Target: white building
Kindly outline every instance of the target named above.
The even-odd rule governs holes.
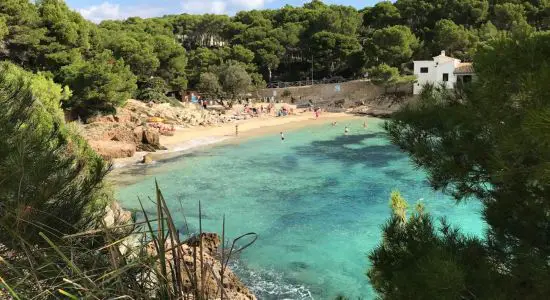
[[[457,59],[445,55],[445,51],[441,51],[440,55],[433,57],[433,60],[425,61],[414,61],[414,75],[418,76],[413,88],[413,94],[418,94],[421,92],[423,85],[427,83],[438,84],[445,84],[447,88],[452,89],[457,83],[463,83],[471,81],[473,76],[475,75],[472,63],[464,63]]]

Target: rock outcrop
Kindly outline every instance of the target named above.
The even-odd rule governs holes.
[[[134,155],[136,151],[136,145],[133,143],[122,142],[110,140],[88,140],[90,147],[98,154],[102,157],[107,160],[114,158],[130,157]]]
[[[198,236],[190,239],[180,246],[183,256],[183,260],[190,270],[196,269],[199,286],[207,296],[206,299],[220,299],[220,285],[219,283],[222,265],[219,259],[219,255],[218,251],[221,243],[220,237],[216,234],[212,233],[203,233],[201,237],[203,245],[203,262],[205,266],[204,276],[204,288],[200,287],[201,281],[201,267],[199,240]],[[224,271],[224,281],[223,285],[225,294],[224,299],[241,300],[256,300],[255,296],[228,267]],[[191,289],[191,282],[183,267],[181,271],[183,275],[185,288]],[[156,255],[156,250],[153,244],[148,244],[148,252],[152,255]],[[166,255],[167,261],[173,261],[172,251],[169,251]],[[166,249],[171,249],[171,244],[167,242]],[[196,261],[197,265],[194,267],[194,260],[196,250]]]
[[[148,105],[140,101],[130,99],[124,107],[117,109],[116,115],[109,115],[99,116],[88,119],[88,123],[83,125],[83,135],[89,142],[96,152],[106,159],[120,158],[133,156],[136,151],[142,151],[153,152],[166,149],[160,143],[160,135],[174,135],[175,126],[185,127],[198,126],[209,126],[232,121],[231,116],[223,114],[225,110],[205,110],[195,105],[172,106],[168,103]]]

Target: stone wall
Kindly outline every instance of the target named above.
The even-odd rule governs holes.
[[[384,95],[384,88],[373,84],[367,80],[358,80],[341,83],[324,84],[298,87],[278,88],[274,88],[264,89],[259,91],[259,96],[263,98],[269,98],[275,95],[275,101],[291,102],[289,97],[284,98],[282,95],[285,90],[291,91],[291,97],[295,99],[296,104],[306,103],[311,99],[317,106],[330,106],[331,103],[340,103],[343,101],[348,106],[357,102],[369,102],[378,98]],[[398,92],[407,94],[412,93],[412,85],[408,84],[397,88]],[[387,90],[393,92],[396,90],[392,88]]]

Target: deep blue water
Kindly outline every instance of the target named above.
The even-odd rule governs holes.
[[[374,294],[364,274],[368,267],[367,253],[380,242],[382,226],[390,214],[388,199],[392,189],[399,189],[411,205],[421,198],[428,211],[436,217],[446,216],[452,224],[460,225],[464,233],[480,235],[484,227],[480,217],[480,205],[473,201],[457,205],[448,197],[430,189],[423,172],[412,167],[407,156],[388,142],[381,127],[383,120],[369,119],[369,128],[363,129],[361,120],[345,122],[350,128],[350,136],[343,135],[344,123],[334,127],[325,123],[285,133],[286,141],[282,142],[277,134],[250,139],[240,143],[202,149],[167,162],[131,170],[117,177],[122,179],[131,177],[132,184],[118,188],[118,197],[126,208],[139,209],[137,198],[146,199],[154,194],[154,181],[156,177],[180,228],[184,228],[184,215],[192,231],[198,227],[198,201],[202,202],[203,230],[221,233],[222,215],[226,214],[226,227],[228,238],[247,232],[256,232],[259,236],[257,242],[241,254],[233,264],[233,268],[261,299],[331,299],[340,293],[352,298],[373,299]]]

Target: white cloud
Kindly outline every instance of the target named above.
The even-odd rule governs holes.
[[[236,6],[238,10],[246,10],[259,9],[264,7],[265,1],[263,0],[230,0],[231,3]]]
[[[182,3],[182,8],[184,12],[194,14],[210,13],[213,14],[222,14],[226,13],[226,7],[227,3],[224,1],[216,0],[212,1],[206,0],[183,0]]]
[[[210,13],[215,14],[233,14],[239,11],[243,10],[247,10],[258,9],[263,8],[266,2],[265,0],[183,0],[181,3],[183,12],[187,13],[196,14]]]
[[[99,22],[106,19],[121,19],[120,10],[120,5],[116,4],[112,4],[108,2],[103,2],[102,4],[98,5],[91,6],[87,8],[79,9],[78,12],[85,18],[93,22]]]
[[[94,5],[86,8],[78,9],[78,12],[85,18],[93,22],[99,23],[104,20],[111,19],[124,19],[135,16],[146,18],[160,16],[167,13],[167,8],[163,7],[154,7],[142,5],[138,6],[126,6],[122,7],[118,4],[113,4],[109,2],[104,2],[99,5]]]

